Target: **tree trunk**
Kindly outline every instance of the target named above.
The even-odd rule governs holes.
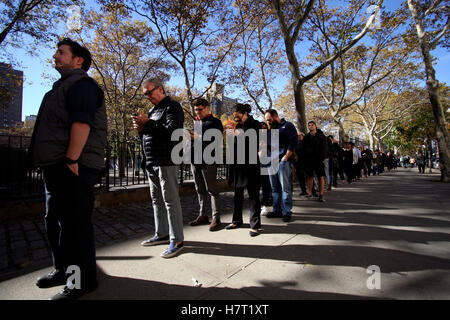
[[[340,118],[334,118],[334,121],[337,126],[338,126],[339,132],[339,139],[342,145],[345,147],[345,144],[350,141],[348,134],[346,133],[342,123],[339,119]]]
[[[293,82],[294,94],[295,107],[297,112],[297,121],[298,127],[300,131],[306,134],[308,132],[308,128],[306,122],[305,100],[303,86],[298,84],[299,82],[296,78],[291,81]]]
[[[408,0],[409,9],[415,21],[417,33],[423,58],[427,80],[426,83],[430,101],[432,108],[435,121],[436,137],[438,142],[441,177],[441,182],[450,182],[450,142],[444,113],[439,95],[439,83],[435,76],[435,71],[433,67],[429,44],[429,35],[424,30],[422,22],[419,17],[414,3],[410,0]]]
[[[370,150],[372,150],[373,152],[374,148],[374,139],[373,134],[369,134],[369,138]]]
[[[449,139],[445,117],[439,95],[439,83],[435,76],[435,71],[432,65],[432,61],[427,44],[423,41],[421,41],[422,54],[423,56],[426,70],[427,80],[427,87],[435,121],[436,136],[439,148],[439,154],[441,177],[441,182],[450,182],[450,156],[449,152],[450,148],[449,143]]]

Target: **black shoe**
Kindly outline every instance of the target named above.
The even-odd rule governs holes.
[[[237,229],[237,228],[241,227],[242,223],[232,223],[228,225],[224,228],[227,230]]]
[[[259,235],[260,234],[259,231],[256,232],[252,230],[250,230],[249,233],[251,237],[254,237]]]
[[[190,227],[191,226],[195,226],[209,224],[209,218],[206,216],[199,216],[194,220],[189,222]]]
[[[302,192],[298,195],[302,196],[306,196],[307,194],[307,192]]]
[[[325,202],[324,197],[323,199],[323,195],[319,195],[319,197],[318,201],[321,202]]]
[[[40,288],[50,288],[56,286],[65,285],[67,279],[65,274],[63,271],[54,269],[53,271],[46,275],[38,278],[36,282],[36,285]]]
[[[285,222],[290,222],[292,219],[291,215],[284,215],[282,219],[284,223]]]
[[[282,214],[271,212],[267,214],[266,217],[269,218],[282,218]]]
[[[97,286],[92,287],[88,289],[74,289],[76,288],[70,289],[69,287],[65,286],[63,290],[59,293],[50,298],[50,300],[75,300],[79,298],[85,294],[89,293],[95,290]]]

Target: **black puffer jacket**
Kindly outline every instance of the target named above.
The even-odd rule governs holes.
[[[161,102],[150,110],[148,117],[150,119],[146,124],[141,134],[143,146],[143,151],[145,160],[144,163],[147,166],[170,166],[175,165],[171,159],[171,153],[173,148],[179,141],[171,141],[171,137],[174,130],[183,128],[184,114],[180,104],[166,96]]]

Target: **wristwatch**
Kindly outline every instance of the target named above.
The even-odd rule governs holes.
[[[66,156],[64,159],[64,162],[67,164],[73,164],[78,163],[78,158],[77,160],[73,160],[70,158]]]

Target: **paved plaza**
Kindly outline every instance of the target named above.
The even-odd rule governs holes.
[[[192,227],[186,224],[198,213],[197,196],[182,197],[185,226],[185,248],[179,256],[165,260],[159,256],[166,246],[140,247],[140,241],[153,236],[154,226],[150,201],[108,208],[96,208],[93,216],[97,247],[97,263],[99,271],[99,288],[82,299],[177,299],[202,300],[281,299],[450,299],[450,184],[439,183],[439,174],[419,174],[416,169],[401,169],[359,181],[353,184],[340,184],[338,188],[325,194],[326,203],[300,198],[298,187],[294,191],[293,221],[285,223],[280,219],[262,218],[262,234],[254,238],[249,236],[248,206],[244,212],[244,228],[209,232],[207,225]],[[49,247],[45,238],[43,215],[5,221],[0,226],[0,299],[47,299],[62,288],[40,289],[34,285],[37,277],[51,271]],[[233,194],[224,192],[222,224],[231,222]]]

